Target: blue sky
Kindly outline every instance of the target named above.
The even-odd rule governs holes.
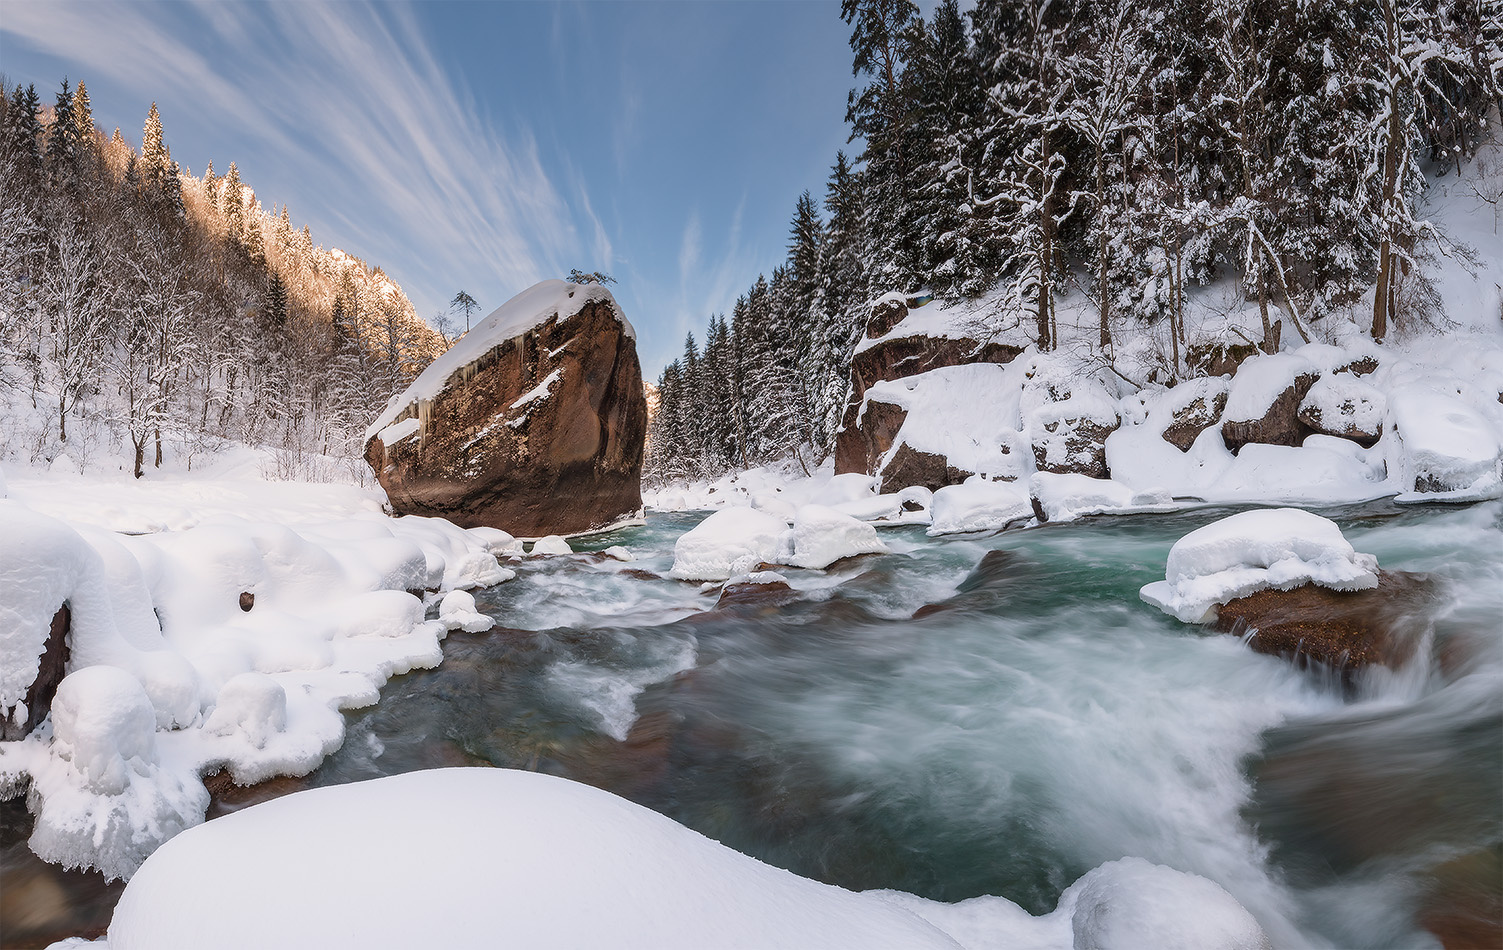
[[[345,249],[385,268],[427,318],[464,288],[488,311],[538,279],[599,268],[615,275],[617,297],[638,329],[643,369],[654,376],[712,312],[728,310],[737,295],[782,260],[794,202],[805,187],[821,198],[830,163],[846,144],[845,103],[851,84],[848,32],[836,2],[350,3],[8,3],[0,20],[0,66],[10,82],[33,82],[49,104],[63,76],[87,82],[97,124],[137,145],[149,104],[158,102],[171,155],[199,175],[210,158],[221,175],[233,159],[265,205],[287,203],[296,224],[310,224],[316,242]]]

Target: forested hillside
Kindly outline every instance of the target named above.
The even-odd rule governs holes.
[[[649,474],[658,478],[709,476],[797,451],[816,460],[827,455],[845,403],[849,361],[872,297],[891,290],[976,298],[979,326],[1024,330],[1041,351],[1060,345],[1060,300],[1091,314],[1083,344],[1108,363],[1122,338],[1149,326],[1166,332],[1170,380],[1194,374],[1185,361],[1187,299],[1198,286],[1233,280],[1261,318],[1261,348],[1274,352],[1283,317],[1302,335],[1318,334],[1323,320],[1354,319],[1380,340],[1397,325],[1434,322],[1438,304],[1417,263],[1427,254],[1467,255],[1422,220],[1425,177],[1453,174],[1486,136],[1488,115],[1499,106],[1503,52],[1503,4],[1490,0],[1335,0],[1119,0],[1036,3],[982,0],[967,14],[947,0],[925,21],[911,0],[843,0],[857,80],[846,116],[860,156],[837,155],[821,208],[807,192],[795,203],[787,261],[747,290],[730,315],[712,318],[702,346],[693,337],[660,379],[661,404],[651,435]]]
[[[447,346],[447,340],[417,317],[405,295],[382,271],[336,249],[315,246],[307,227],[295,228],[287,208],[267,209],[231,163],[225,174],[190,175],[172,159],[155,104],[145,119],[140,153],[126,143],[118,129],[108,138],[94,124],[84,83],[72,90],[66,80],[47,109],[32,86],[0,90],[0,402],[7,406],[0,455],[46,464],[65,457],[80,465],[98,454],[121,456],[137,476],[175,454],[187,466],[228,439],[272,449],[276,475],[318,476],[317,456],[358,459],[362,429],[390,396]]]

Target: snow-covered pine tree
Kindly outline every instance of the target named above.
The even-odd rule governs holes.
[[[68,80],[64,78],[61,89],[56,97],[52,122],[47,132],[47,143],[45,153],[45,165],[50,182],[54,188],[71,188],[77,186],[77,166],[80,150],[80,141],[73,111],[73,94],[69,86]]]

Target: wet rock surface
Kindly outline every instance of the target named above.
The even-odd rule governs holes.
[[[366,444],[366,457],[397,513],[442,516],[464,527],[493,526],[521,537],[582,533],[629,518],[641,509],[640,480],[647,421],[646,404],[634,341],[609,300],[592,300],[567,319],[554,317],[496,345],[453,376],[432,400],[420,400],[398,419],[417,418],[417,431],[388,445],[377,435]]]
[[[1248,645],[1258,652],[1325,664],[1335,669],[1354,669],[1376,664],[1396,669],[1411,658],[1427,625],[1426,611],[1434,602],[1439,585],[1426,575],[1407,572],[1379,571],[1379,587],[1367,591],[1337,591],[1309,583],[1287,591],[1269,589],[1231,601],[1220,608],[1214,629],[1239,635],[1252,632]]]

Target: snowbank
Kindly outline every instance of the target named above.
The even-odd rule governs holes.
[[[182,834],[153,855],[126,887],[108,931],[112,950],[198,948],[209,933],[220,947],[286,948],[464,946],[703,948],[974,948],[1002,946],[1062,950],[1084,947],[1171,950],[1266,950],[1269,943],[1256,922],[1230,895],[1210,881],[1130,857],[1090,871],[1066,891],[1054,913],[1037,919],[1003,898],[980,898],[951,906],[891,891],[857,893],[813,881],[744,856],[643,807],[589,786],[544,774],[500,769],[443,769],[307,791],[245,809]],[[393,838],[378,831],[394,825],[419,829]]]
[[[1085,515],[1117,511],[1167,510],[1174,507],[1172,499],[1164,490],[1138,492],[1114,480],[1093,478],[1078,474],[1059,474],[1040,472],[1029,479],[1029,494],[1047,521],[1055,522],[1069,521]]]
[[[927,533],[932,536],[945,534],[1000,530],[1013,522],[1033,518],[1032,501],[1025,487],[1013,482],[990,482],[978,476],[967,480],[964,484],[945,487],[934,493],[932,505],[932,523]]]
[[[1176,542],[1168,555],[1165,580],[1145,585],[1139,593],[1143,600],[1186,623],[1206,623],[1215,619],[1218,605],[1268,588],[1287,590],[1310,582],[1338,590],[1372,589],[1378,585],[1376,557],[1355,552],[1333,521],[1299,509],[1285,508],[1242,512],[1197,529]]]
[[[1456,495],[1472,498],[1488,497],[1498,492],[1503,466],[1503,446],[1498,429],[1478,412],[1459,399],[1422,385],[1409,385],[1392,394],[1388,418],[1395,438],[1390,447],[1390,466],[1404,494],[1400,500],[1428,500],[1423,496]]]
[[[70,607],[69,659],[50,719],[19,741],[0,743],[0,795],[30,787],[28,803],[37,816],[30,846],[43,858],[67,866],[93,866],[109,877],[126,877],[161,841],[202,820],[209,799],[199,776],[224,768],[241,784],[310,771],[344,741],[343,709],[373,704],[388,677],[441,661],[440,642],[450,624],[473,629],[486,619],[456,600],[443,623],[424,621],[423,591],[451,591],[497,583],[513,576],[487,549],[501,539],[429,518],[392,519],[359,510],[337,520],[282,524],[246,518],[278,511],[244,506],[239,518],[191,513],[186,530],[128,536],[39,514],[20,500],[0,500],[0,584],[0,701],[12,711],[35,678],[51,618],[64,603]],[[79,505],[78,516],[114,521],[118,513]]]
[[[561,322],[577,314],[590,302],[604,302],[610,306],[628,338],[635,338],[634,329],[621,312],[609,290],[598,284],[575,284],[556,279],[543,281],[516,295],[479,322],[447,351],[432,362],[405,391],[394,397],[364,434],[367,441],[397,421],[409,407],[434,397],[445,388],[451,376],[469,366],[495,347],[536,327],[556,316]],[[518,405],[544,394],[549,380],[518,401]],[[402,436],[394,433],[383,435],[383,441],[394,442]]]

